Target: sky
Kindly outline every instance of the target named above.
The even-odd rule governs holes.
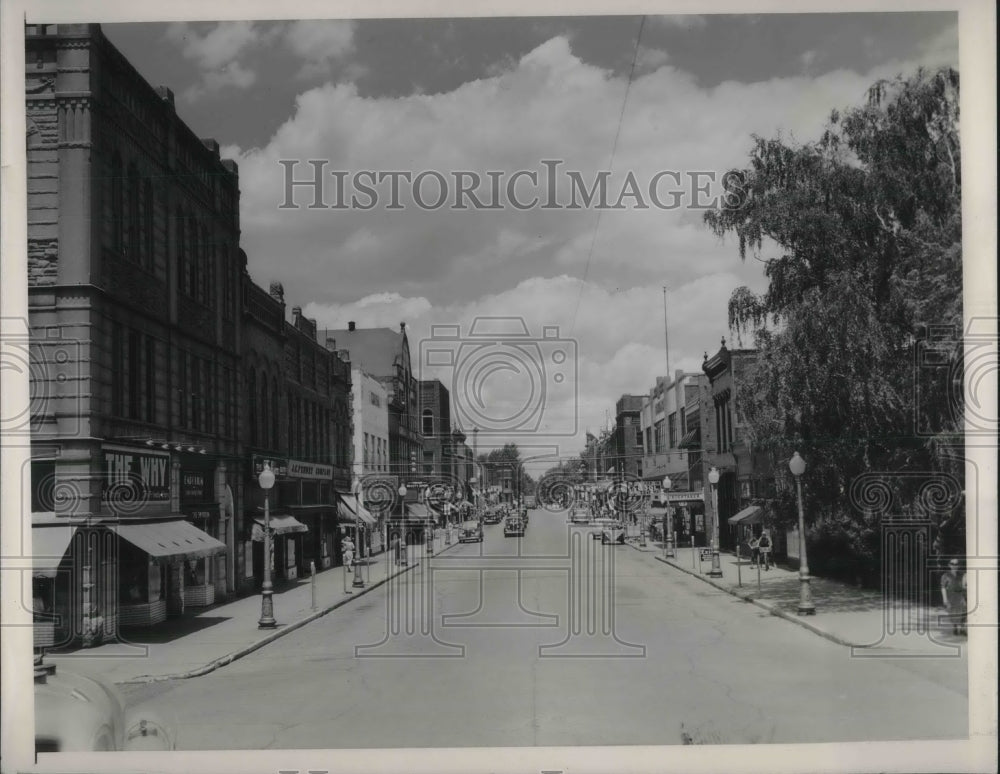
[[[727,329],[727,300],[737,286],[766,290],[763,262],[740,260],[735,240],[715,238],[701,220],[727,170],[746,165],[753,135],[806,142],[817,138],[831,110],[860,104],[876,79],[957,63],[957,18],[952,12],[756,15],[110,24],[103,30],[151,84],[171,87],[179,115],[202,137],[214,137],[240,168],[242,243],[256,283],[283,282],[288,308],[299,306],[322,327],[391,327],[406,322],[414,364],[422,378],[440,378],[452,392],[454,420],[467,432],[480,425],[480,450],[510,440],[543,453],[576,454],[586,434],[608,425],[621,394],[645,394],[667,369],[664,341],[664,286],[668,321],[670,369],[700,370],[704,353],[739,344]],[[574,180],[588,189],[607,171],[607,207],[587,206]],[[311,160],[321,166],[322,196],[301,185],[287,191],[287,180],[312,178]],[[458,173],[478,175],[477,198],[486,208],[459,194]],[[384,174],[372,197],[353,183],[364,170]],[[402,193],[393,201],[388,181],[399,180]]]

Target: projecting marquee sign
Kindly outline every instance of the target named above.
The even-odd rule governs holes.
[[[165,502],[170,500],[170,453],[104,445],[103,450],[102,500],[113,507],[136,509],[147,503]]]
[[[264,469],[265,464],[269,465],[272,471],[277,479],[287,478],[288,474],[288,470],[289,460],[284,458],[271,458],[255,455],[252,458],[252,466],[251,464],[253,478],[256,479]]]
[[[307,479],[332,479],[333,475],[333,466],[295,460],[288,460],[287,475],[292,478]]]

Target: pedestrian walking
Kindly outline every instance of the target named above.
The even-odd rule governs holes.
[[[941,590],[943,603],[948,612],[949,621],[952,627],[952,633],[958,635],[967,633],[966,622],[967,611],[966,602],[966,581],[965,574],[960,571],[960,563],[958,559],[951,559],[948,566],[948,570],[941,579]]]
[[[390,548],[394,557],[395,566],[400,564],[400,540],[398,534],[393,534],[390,543]]]
[[[769,530],[765,529],[758,540],[759,562],[763,563],[763,568],[766,572],[770,569],[771,563],[770,557],[772,549],[772,545]]]
[[[354,542],[348,534],[342,541],[341,546],[344,566],[348,568],[352,567],[354,563],[355,549]]]
[[[751,529],[748,538],[748,545],[750,549],[751,557],[751,566],[756,567],[760,560],[760,554],[759,539],[754,536],[752,528]]]

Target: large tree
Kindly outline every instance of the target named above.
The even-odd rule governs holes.
[[[850,484],[865,471],[961,470],[947,451],[961,440],[961,415],[955,408],[961,387],[948,368],[929,368],[920,356],[938,338],[949,346],[945,360],[954,364],[962,317],[958,73],[950,68],[874,84],[864,105],[832,114],[821,139],[807,144],[755,137],[748,167],[729,174],[729,206],[706,213],[705,222],[719,236],[736,235],[740,258],[764,261],[769,287],[760,296],[743,287],[731,294],[728,323],[738,337],[753,337],[760,356],[736,402],[749,427],[750,440],[780,462],[796,447],[809,462],[808,487],[816,532],[831,536],[857,555],[871,554],[876,544],[875,525],[850,499]],[[886,476],[896,483],[916,479]]]

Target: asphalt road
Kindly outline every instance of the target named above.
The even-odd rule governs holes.
[[[964,738],[968,733],[965,659],[852,659],[848,650],[681,573],[628,546],[603,546],[584,528],[567,526],[562,515],[533,511],[525,538],[504,538],[501,525],[486,527],[485,543],[456,547],[392,582],[228,666],[198,678],[125,689],[130,704],[147,703],[176,729],[178,749],[527,746],[765,743]]]

